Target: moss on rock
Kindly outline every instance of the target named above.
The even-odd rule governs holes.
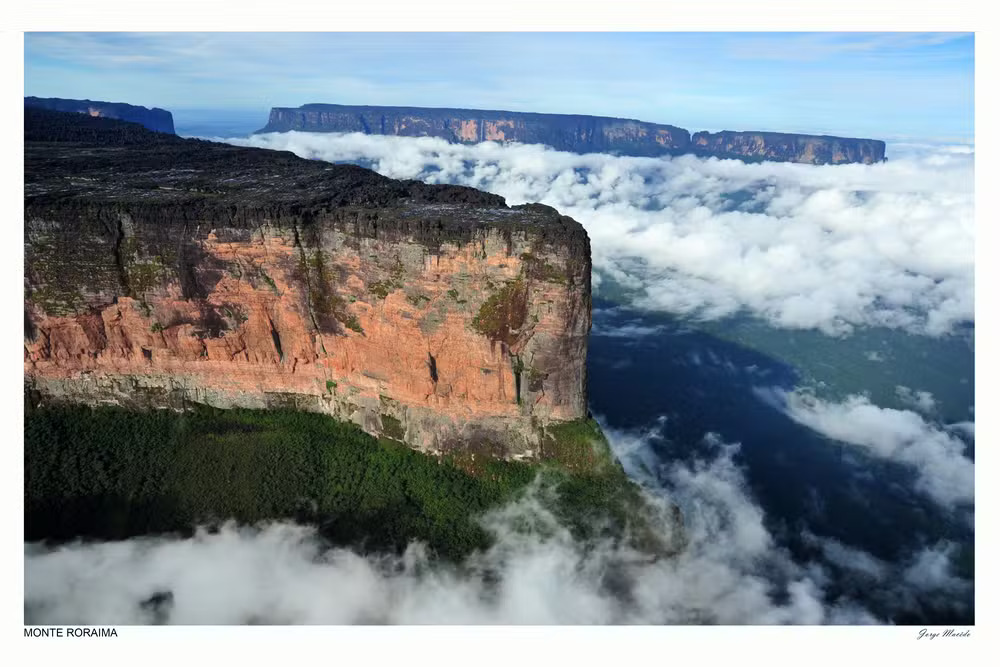
[[[526,282],[519,276],[517,279],[508,282],[485,301],[472,321],[472,326],[477,332],[495,342],[505,343],[508,347],[513,346],[520,334],[527,317],[528,305],[528,291]]]

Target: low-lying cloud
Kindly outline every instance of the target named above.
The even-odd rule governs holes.
[[[831,439],[859,447],[872,456],[904,465],[917,473],[915,488],[946,508],[971,505],[974,501],[974,462],[965,454],[966,444],[955,432],[972,432],[965,421],[954,425],[941,425],[927,419],[918,412],[881,407],[872,403],[866,395],[852,395],[840,402],[823,400],[807,390],[788,391],[773,389],[757,389],[758,396],[796,421]],[[916,399],[919,407],[934,407],[930,394]]]
[[[914,390],[905,386],[896,386],[896,396],[902,403],[915,408],[919,411],[926,414],[932,414],[936,409],[937,403],[931,393],[926,391]]]
[[[591,234],[595,272],[633,290],[632,301],[635,306],[703,318],[717,318],[745,311],[785,328],[817,328],[831,334],[842,334],[857,326],[887,326],[930,335],[947,334],[957,323],[974,320],[973,152],[971,146],[902,146],[885,164],[820,166],[768,162],[756,164],[688,156],[661,159],[558,152],[539,145],[454,145],[437,138],[407,138],[370,135],[289,132],[226,140],[231,143],[291,151],[306,158],[365,164],[388,176],[467,185],[503,195],[510,204],[539,201],[579,220]]]
[[[736,458],[740,447],[709,434],[699,447],[700,457],[687,462],[662,462],[649,446],[661,437],[655,424],[648,432],[607,430],[617,454],[631,475],[647,484],[665,511],[674,502],[683,510],[686,547],[676,556],[655,561],[620,543],[575,540],[541,504],[542,488],[482,519],[497,539],[495,546],[453,566],[430,559],[421,544],[413,544],[402,556],[364,555],[324,544],[311,528],[278,522],[250,528],[229,524],[214,532],[202,531],[190,539],[148,537],[113,543],[74,544],[52,549],[27,544],[25,563],[25,614],[28,623],[49,624],[92,623],[113,624],[162,622],[180,624],[295,623],[346,624],[350,623],[557,624],[653,623],[796,624],[885,622],[896,606],[878,614],[865,608],[864,601],[827,592],[837,557],[804,565],[797,563],[768,530],[763,509],[755,502]],[[948,593],[957,584],[947,559],[919,560]],[[665,520],[658,529],[671,540],[676,524]],[[876,572],[892,567],[869,556]],[[916,600],[927,585],[913,586],[910,597]],[[906,602],[907,598],[894,592],[888,599]]]
[[[819,548],[826,562],[835,569],[844,598],[866,591],[870,600],[888,609],[911,610],[923,607],[948,612],[963,614],[973,591],[973,583],[956,575],[952,565],[958,553],[958,545],[944,539],[918,549],[899,562],[889,562],[829,537],[821,537],[808,532],[803,534],[803,542]]]

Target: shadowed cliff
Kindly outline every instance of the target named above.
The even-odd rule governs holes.
[[[79,113],[91,116],[115,119],[138,123],[151,130],[163,133],[175,134],[172,113],[160,108],[149,108],[124,103],[56,98],[41,98],[30,96],[24,98],[24,104],[26,109],[30,107],[54,111]]]

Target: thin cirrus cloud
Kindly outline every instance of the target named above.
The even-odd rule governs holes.
[[[590,234],[598,287],[610,281],[630,289],[632,305],[707,320],[746,312],[784,328],[815,329],[841,336],[858,327],[883,326],[931,336],[945,335],[974,318],[974,275],[973,154],[971,146],[905,146],[887,164],[820,166],[682,157],[669,159],[619,157],[601,154],[575,155],[536,145],[455,145],[436,138],[409,138],[368,135],[288,132],[227,139],[230,143],[291,151],[306,158],[362,163],[389,177],[468,185],[504,196],[510,204],[541,201],[580,221]]]
[[[950,48],[969,41],[973,36],[969,33],[950,32],[940,33],[922,33],[908,32],[886,33],[856,32],[852,33],[808,33],[792,35],[747,35],[731,46],[731,52],[735,57],[752,59],[799,60],[816,60],[845,55],[864,58],[885,60],[894,57],[922,58],[925,64],[933,62],[947,62],[970,57],[969,53],[960,49]]]
[[[25,95],[109,99],[172,109],[261,109],[315,102],[481,108],[630,117],[700,129],[751,129],[882,137],[891,135],[972,137],[973,36],[969,34],[847,33],[217,33],[27,33],[25,40]]]

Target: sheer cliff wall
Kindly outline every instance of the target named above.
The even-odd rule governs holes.
[[[508,458],[539,457],[550,424],[586,417],[585,367],[590,318],[590,247],[585,230],[574,221],[540,204],[508,208],[501,198],[467,188],[394,181],[364,169],[303,160],[289,154],[155,135],[134,127],[108,144],[93,140],[96,120],[80,115],[83,131],[59,128],[60,141],[45,141],[37,120],[26,144],[24,370],[27,391],[43,400],[180,408],[192,401],[220,407],[289,407],[326,413],[431,453],[466,448]]]
[[[701,155],[754,161],[758,160],[783,161],[811,164],[836,164],[857,163],[870,164],[881,162],[885,156],[885,142],[878,140],[768,132],[743,132],[724,131],[716,133],[699,132],[692,135],[692,152]]]
[[[352,132],[414,137],[429,136],[442,138],[454,143],[476,143],[484,141],[510,141],[548,145],[558,150],[574,152],[620,152],[625,154],[650,156],[685,153],[691,140],[688,131],[678,127],[623,119],[587,116],[459,109],[442,109],[311,104],[298,108],[272,108],[267,126],[258,132],[282,132],[291,130],[321,132]]]
[[[885,143],[879,140],[768,132],[697,132],[692,136],[688,130],[674,126],[621,118],[464,109],[307,104],[297,108],[272,108],[267,125],[257,133],[297,131],[318,132],[349,132],[416,137],[429,136],[442,138],[452,143],[473,143],[491,141],[545,144],[558,150],[579,153],[606,152],[632,156],[653,156],[691,154],[707,157],[732,158],[751,161],[763,160],[784,161],[812,164],[877,163],[885,158]]]

